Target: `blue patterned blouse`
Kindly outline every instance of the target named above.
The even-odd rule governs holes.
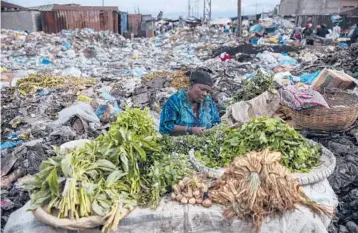
[[[219,114],[213,101],[209,96],[205,98],[203,102],[200,104],[199,115],[198,119],[192,109],[192,106],[187,99],[186,94],[188,90],[184,89],[180,89],[177,93],[170,96],[164,105],[161,113],[159,130],[161,134],[169,135],[173,130],[175,125],[185,126],[192,127],[206,127],[207,129],[211,128],[215,125],[220,123],[220,119]]]

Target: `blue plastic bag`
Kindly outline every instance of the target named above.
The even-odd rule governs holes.
[[[99,119],[101,119],[105,111],[107,110],[108,106],[106,105],[103,105],[99,106],[99,107],[96,111],[95,113]]]
[[[66,41],[63,45],[66,49],[70,49],[72,46],[70,42]]]
[[[262,26],[258,24],[255,25],[251,27],[250,28],[250,32],[257,33],[259,33],[263,31],[264,30],[263,26]]]
[[[339,43],[338,46],[340,48],[348,48],[348,44],[346,43]]]
[[[306,84],[310,84],[308,85],[312,84],[313,81],[317,78],[321,71],[317,71],[317,72],[309,74],[309,73],[302,74],[300,77],[300,82],[302,82]]]
[[[6,141],[1,143],[1,147],[0,150],[2,150],[15,147],[18,145],[22,144],[24,142],[21,140],[17,140],[15,141]]]
[[[52,61],[46,58],[42,58],[41,60],[41,64],[48,65],[48,64],[52,64]]]
[[[40,96],[44,96],[49,94],[50,92],[50,90],[46,89],[42,89],[39,93]]]

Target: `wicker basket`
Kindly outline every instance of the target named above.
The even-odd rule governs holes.
[[[320,163],[318,167],[314,167],[309,173],[292,173],[292,177],[296,179],[300,185],[307,185],[316,183],[322,181],[330,176],[333,172],[335,168],[336,164],[336,159],[333,153],[329,150],[326,147],[322,146],[322,151],[320,159]],[[225,168],[216,169],[207,167],[200,162],[200,161],[195,158],[195,154],[193,149],[189,151],[189,159],[192,164],[197,171],[204,174],[209,174],[214,177],[219,178],[224,174]],[[311,145],[314,146],[318,144],[312,140],[308,140]]]
[[[358,96],[341,91],[337,90],[326,90],[324,96],[330,108],[319,107],[317,108],[307,109],[299,111],[292,111],[291,115],[295,126],[295,128],[304,129],[308,129],[320,131],[344,131],[350,128],[351,125],[357,120],[358,116]]]

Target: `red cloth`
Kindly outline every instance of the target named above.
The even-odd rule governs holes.
[[[295,34],[294,37],[295,39],[300,40],[301,40],[301,34]]]
[[[230,54],[226,54],[222,57],[220,56],[221,61],[224,62],[224,61],[232,59],[232,56],[228,55]]]

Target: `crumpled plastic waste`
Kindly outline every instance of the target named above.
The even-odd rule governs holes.
[[[21,140],[17,140],[13,141],[9,141],[1,142],[1,146],[0,150],[2,150],[15,147],[23,143],[23,141]]]
[[[94,111],[90,104],[81,102],[79,102],[65,109],[64,109],[58,113],[58,120],[55,121],[51,123],[54,126],[60,126],[64,124],[71,119],[71,117],[75,116],[76,115],[82,118],[87,121],[100,124],[100,121]]]
[[[281,54],[279,58],[278,59],[279,64],[282,65],[290,65],[292,66],[297,65],[297,60],[288,56],[287,54]]]

